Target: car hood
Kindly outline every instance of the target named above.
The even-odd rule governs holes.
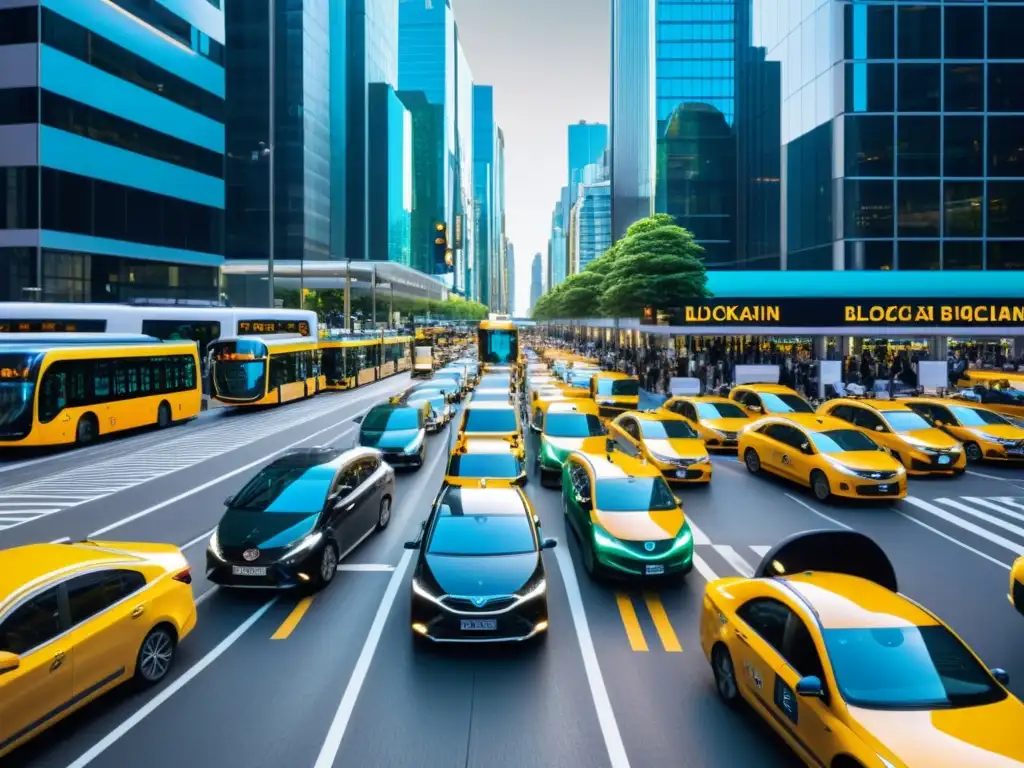
[[[596,512],[596,522],[615,538],[625,541],[656,541],[675,538],[681,530],[685,521],[684,513],[678,508],[674,510],[641,512]]]
[[[860,470],[871,470],[883,472],[896,472],[902,465],[886,451],[870,450],[872,451],[847,451],[835,454],[826,454],[826,457],[845,467]]]
[[[749,418],[718,418],[716,419],[701,419],[700,422],[702,426],[717,430],[729,432],[738,432],[752,422]]]
[[[949,449],[959,446],[959,441],[937,428],[925,428],[902,433],[898,433],[898,436],[913,447],[925,447],[935,449]]]
[[[983,438],[994,438],[1007,439],[1024,440],[1024,429],[1010,424],[995,424],[982,427],[977,427],[965,428]]]
[[[560,437],[543,436],[543,440],[557,455],[562,456],[573,451],[581,451],[585,453],[601,453],[605,448],[606,436],[598,436],[582,438]]]
[[[1024,741],[1021,737],[1021,729],[1024,724],[1024,707],[1019,700],[1009,695],[1004,701],[984,706],[926,711],[909,711],[871,710],[849,707],[849,714],[866,733],[869,739],[874,738],[907,766],[927,766],[931,768],[959,768],[963,766],[985,766],[989,768],[1020,766],[1024,759]]]
[[[452,595],[464,596],[505,595],[514,593],[527,583],[536,570],[538,564],[539,552],[521,554],[473,557],[426,554],[425,558],[427,566],[442,592]]]
[[[314,530],[320,513],[306,514],[278,513],[256,513],[229,509],[224,515],[217,528],[218,541],[222,547],[252,547],[262,549],[272,549],[286,546],[303,538]]]
[[[644,444],[651,453],[668,458],[699,458],[707,455],[704,441],[698,438],[674,438],[672,439],[645,439]]]
[[[404,449],[408,445],[419,435],[419,429],[408,429],[406,430],[368,431],[360,431],[360,445],[379,449],[394,448]]]

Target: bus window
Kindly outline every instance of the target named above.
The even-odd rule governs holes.
[[[490,364],[507,365],[514,364],[518,356],[517,332],[513,330],[486,330],[481,329],[480,336],[481,347],[479,351],[481,361]]]
[[[216,343],[210,347],[214,364],[213,381],[216,393],[225,398],[237,400],[256,400],[264,397],[267,391],[267,347],[262,342],[253,340],[240,340],[236,341]]]
[[[35,353],[16,353],[12,354],[0,354],[0,437],[7,439],[20,439],[28,435],[32,427],[35,384],[40,356]]]

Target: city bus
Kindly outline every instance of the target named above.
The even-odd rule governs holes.
[[[482,366],[517,366],[519,357],[519,339],[518,328],[511,320],[496,318],[480,321],[478,332],[478,355]]]
[[[382,378],[410,370],[412,366],[412,336],[393,334],[385,334],[382,338],[382,348],[381,353],[380,376]]]
[[[354,333],[329,337],[321,339],[319,345],[322,356],[322,364],[327,389],[336,390],[349,390],[378,380],[378,368],[381,352],[381,336],[376,333],[359,334]]]
[[[35,343],[0,343],[0,448],[86,445],[99,437],[126,430],[152,426],[165,427],[194,418],[201,411],[202,397],[197,346],[192,342],[165,342],[145,338],[86,344],[66,344],[58,338],[47,339],[41,335]]]
[[[225,404],[236,406],[256,406],[277,405],[313,396],[326,387],[325,377],[321,373],[320,349],[316,338],[293,335],[282,335],[274,337],[246,336],[217,340],[210,345],[212,397]]]

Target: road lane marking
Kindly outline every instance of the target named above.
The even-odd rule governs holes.
[[[706,545],[711,544],[711,540],[694,522],[691,516],[686,516],[686,520],[690,527],[692,536],[693,544],[698,545]]]
[[[300,599],[293,609],[272,636],[271,640],[283,640],[288,638],[298,625],[312,604],[313,596],[307,596]]]
[[[216,527],[207,531],[199,536],[180,546],[180,550],[185,550],[193,546],[210,538],[216,529]]]
[[[788,493],[784,493],[785,496],[814,514],[830,522],[839,527],[849,531],[854,531],[853,527],[837,520],[815,509],[802,500]]]
[[[195,602],[197,606],[206,600],[214,594],[220,589],[219,585],[213,584],[210,588],[203,592],[202,594],[195,598]]]
[[[275,596],[256,611],[213,649],[185,672],[162,689],[151,699],[68,766],[68,768],[84,768],[104,753],[130,731],[214,662],[229,649],[254,625],[258,622],[277,601]]]
[[[754,569],[732,546],[726,545],[714,545],[715,551],[735,570],[741,575],[747,578],[753,577]]]
[[[51,543],[55,544],[66,543],[71,541],[70,537],[60,537],[62,538],[55,539],[50,542]]]
[[[1013,502],[1007,502],[1000,499],[1006,506],[996,503],[992,500],[983,498],[961,496],[966,501],[991,509],[1013,519],[1020,521],[1024,521],[1024,515],[1007,508]]]
[[[631,600],[626,594],[616,593],[615,597],[620,615],[631,649],[635,652],[645,652],[649,650],[637,615]]]
[[[586,615],[573,561],[568,548],[563,545],[553,549],[564,584],[592,697],[608,755],[611,768],[629,768],[630,764],[600,667]],[[318,764],[315,768],[329,768]]]
[[[693,555],[693,564],[696,571],[709,583],[718,579],[719,578],[714,571],[703,558],[695,552]]]
[[[1010,523],[1004,521],[994,516],[948,498],[939,498],[934,501],[949,507],[951,507],[971,516],[984,521],[1004,530],[1024,538],[1024,529]]]
[[[954,537],[927,524],[917,519],[898,509],[893,508],[892,510],[909,521],[914,523],[982,558],[1009,571],[1010,566],[983,552],[959,540]]]
[[[762,558],[770,551],[771,547],[764,545],[753,545],[749,547],[753,551],[758,555],[758,557]]]
[[[966,474],[976,476],[981,478],[1003,482],[1011,485],[1016,488],[1024,489],[1024,485],[1018,485],[1019,479],[981,473],[971,470],[966,470]]]
[[[336,567],[338,571],[364,572],[393,572],[396,567],[388,564],[358,563],[351,564],[340,564]]]
[[[904,501],[934,516],[983,538],[1019,556],[1024,553],[1024,545],[1018,544],[975,524],[961,518],[926,501],[909,496]]]
[[[660,597],[653,593],[645,593],[644,599],[664,649],[668,652],[682,652],[682,647],[668,617]]]

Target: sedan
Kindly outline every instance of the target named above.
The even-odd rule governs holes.
[[[556,540],[542,538],[539,523],[525,494],[518,488],[467,488],[444,486],[436,498],[418,540],[405,543],[406,548],[419,551],[412,582],[411,623],[414,638],[439,642],[517,642],[543,635],[548,626],[547,586],[542,551],[556,546]]]
[[[426,403],[430,409],[426,421],[426,431],[431,432],[437,432],[447,425],[454,415],[454,409],[442,392],[421,390],[410,394],[405,401],[407,405],[419,407]]]
[[[387,403],[374,406],[363,418],[355,420],[361,424],[358,440],[359,445],[379,449],[388,463],[394,466],[422,467],[426,457],[426,447],[425,440],[427,423],[431,407],[426,401],[416,405],[401,402],[396,399]]]
[[[317,590],[332,582],[339,562],[375,530],[382,530],[389,524],[395,492],[394,471],[375,449],[357,448],[345,452],[326,447],[291,450],[261,470],[239,492],[225,501],[226,510],[210,540],[207,555],[207,577],[214,583],[232,587],[305,588]]]

